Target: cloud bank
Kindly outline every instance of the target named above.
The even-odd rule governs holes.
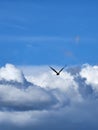
[[[97,130],[98,128],[98,123],[97,119],[98,115],[98,66],[96,65],[93,66],[88,64],[87,64],[77,67],[78,66],[68,67],[63,71],[62,71],[60,76],[55,75],[55,73],[50,70],[51,69],[46,66],[17,66],[17,67],[11,64],[6,64],[5,66],[0,68],[0,128],[4,130],[13,129],[27,129],[42,130],[40,129],[47,130],[59,129],[66,130],[64,129],[73,130],[88,130],[86,129],[93,130]],[[60,67],[55,66],[58,68]]]

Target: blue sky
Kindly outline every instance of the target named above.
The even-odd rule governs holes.
[[[10,63],[18,65],[51,65],[49,64],[62,65],[66,64],[70,65],[88,63],[93,64],[97,64],[98,54],[98,4],[97,0],[93,1],[89,0],[82,1],[74,0],[47,0],[48,1],[42,0],[43,1],[37,0],[19,0],[1,0],[0,3],[0,65],[3,65],[7,63]]]

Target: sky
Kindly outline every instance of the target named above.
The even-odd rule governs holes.
[[[0,130],[55,130],[98,130],[98,62],[98,4],[97,0],[29,0],[0,0]],[[48,67],[51,66],[55,68],[58,72],[65,64],[66,66],[58,76]]]
[[[97,0],[92,1],[92,0],[79,1],[77,0],[46,0],[48,1],[42,0],[43,1],[37,0],[10,0],[0,0],[0,60],[0,64],[1,66],[7,63],[11,63],[17,65],[51,65],[49,64],[58,65],[62,65],[66,64],[71,65],[83,64],[84,63],[97,64],[98,53],[98,36],[98,10],[97,6],[98,4]]]

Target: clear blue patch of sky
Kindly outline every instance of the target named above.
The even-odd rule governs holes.
[[[34,1],[35,0],[27,0],[29,1],[23,0],[5,0],[0,2],[0,56],[1,62],[0,60],[0,65],[4,64],[8,62],[15,64],[21,65],[28,64],[32,65],[55,64],[59,65],[68,64],[80,64],[84,63],[97,64],[98,62],[98,25],[98,4],[97,0],[94,1],[88,0],[83,1],[73,0],[66,1],[62,0],[56,0],[58,1],[52,0],[43,1],[38,0]]]

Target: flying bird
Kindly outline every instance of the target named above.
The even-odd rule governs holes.
[[[53,67],[49,66],[56,74],[56,75],[60,75],[61,71],[65,68],[65,66],[58,71],[56,71]]]

